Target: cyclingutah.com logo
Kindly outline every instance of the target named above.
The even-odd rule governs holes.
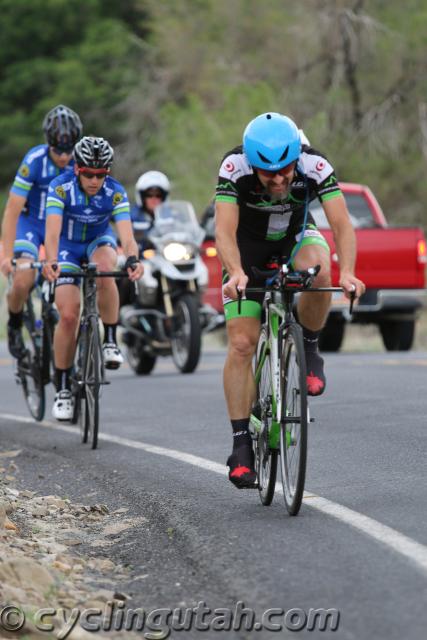
[[[146,640],[162,640],[169,637],[172,631],[196,630],[201,631],[238,631],[265,630],[273,632],[327,630],[334,631],[338,629],[340,614],[337,609],[311,608],[307,611],[299,608],[286,609],[280,608],[269,608],[258,617],[255,610],[247,607],[239,600],[233,608],[224,607],[213,609],[208,607],[204,601],[199,601],[195,607],[159,608],[146,612],[143,608],[127,609],[125,603],[120,601],[108,601],[104,608],[93,608],[64,610],[47,607],[31,613],[31,625],[39,631],[50,633],[55,632],[57,640],[65,640],[77,625],[88,632],[113,631],[140,631]],[[24,627],[26,621],[25,614],[18,606],[0,604],[0,629],[10,632],[18,631]]]

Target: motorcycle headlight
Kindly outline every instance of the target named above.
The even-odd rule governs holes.
[[[179,262],[189,260],[193,258],[194,256],[192,248],[181,243],[171,242],[164,247],[163,250],[164,257],[171,262]]]

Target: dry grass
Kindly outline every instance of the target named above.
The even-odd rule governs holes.
[[[374,325],[348,325],[346,331],[342,349],[343,352],[373,352],[384,351],[382,339],[378,328]],[[427,310],[424,310],[418,320],[416,327],[416,331],[413,351],[423,351],[427,350]]]

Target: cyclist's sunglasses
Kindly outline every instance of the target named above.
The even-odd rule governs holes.
[[[109,171],[104,169],[93,169],[91,170],[85,167],[79,167],[78,170],[79,175],[83,176],[85,178],[90,179],[95,178],[98,180],[103,180],[109,173]]]
[[[60,155],[64,154],[71,155],[73,152],[73,147],[70,148],[70,147],[65,148],[53,146],[51,148],[55,154]]]
[[[147,192],[145,195],[146,198],[151,198],[151,197],[163,199],[163,195],[162,192],[158,191],[150,191],[151,192]]]
[[[261,175],[267,178],[272,178],[278,174],[278,175],[285,176],[290,173],[290,171],[295,169],[296,164],[296,160],[278,170],[274,171],[268,171],[260,168],[256,168],[256,171]]]

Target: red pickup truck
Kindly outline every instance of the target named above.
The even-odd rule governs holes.
[[[378,325],[386,349],[392,351],[411,349],[413,342],[417,313],[427,302],[425,275],[427,256],[425,235],[420,227],[389,226],[376,198],[367,186],[349,183],[339,183],[345,196],[357,239],[358,249],[356,273],[366,284],[366,292],[355,307],[351,319],[348,314],[348,303],[341,294],[334,297],[326,325],[321,335],[320,346],[323,351],[338,351],[342,343],[347,322]],[[202,224],[207,232],[203,248],[204,259],[208,267],[210,278],[205,300],[222,314],[221,289],[221,267],[215,251],[213,209],[211,204],[204,214]],[[333,237],[322,208],[318,200],[310,204],[310,210],[331,248],[332,273],[333,285],[338,286],[338,266]]]

